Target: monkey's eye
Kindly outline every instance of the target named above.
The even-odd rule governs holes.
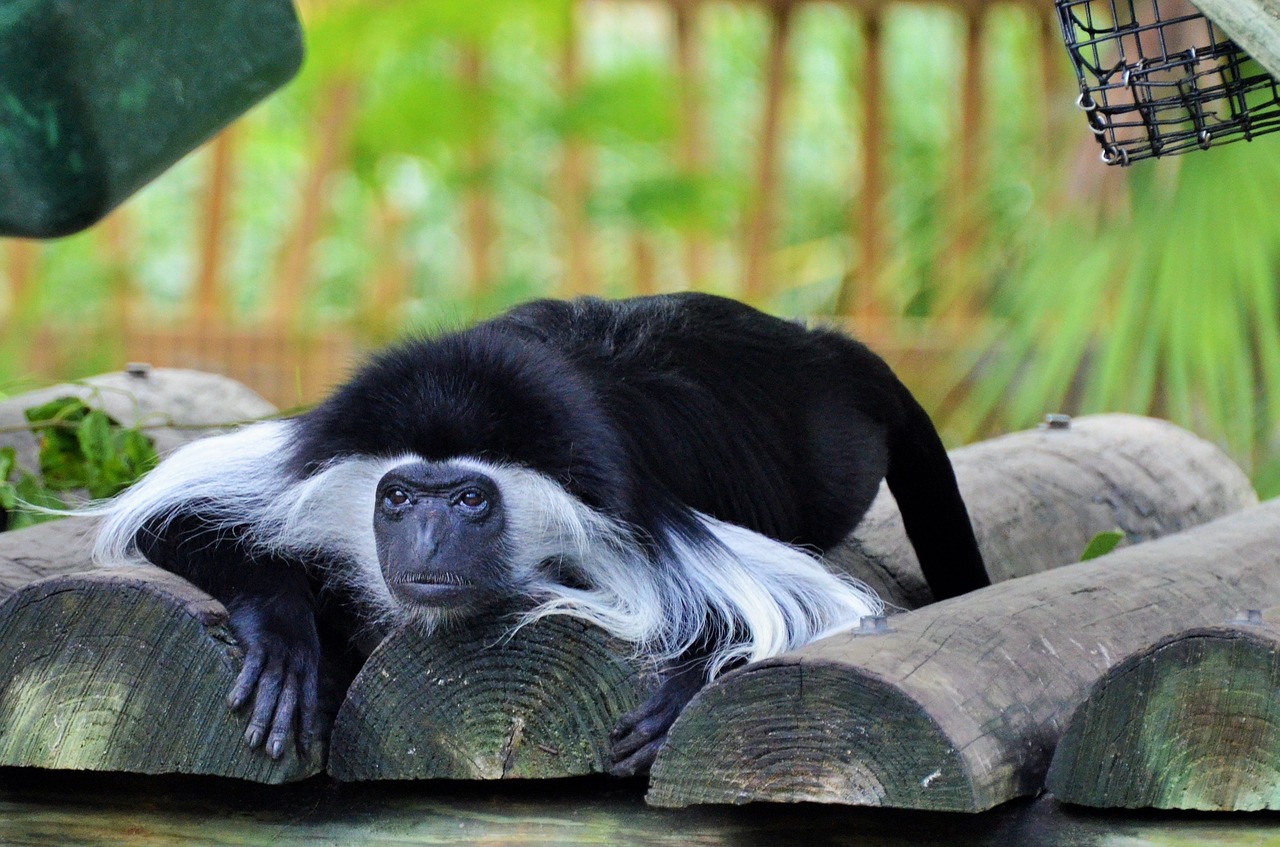
[[[487,498],[483,492],[475,488],[469,488],[462,491],[457,497],[454,502],[461,505],[470,510],[479,510],[485,507],[488,502]]]
[[[402,488],[398,486],[393,486],[385,491],[383,497],[385,505],[394,508],[406,505],[411,499],[409,494]]]

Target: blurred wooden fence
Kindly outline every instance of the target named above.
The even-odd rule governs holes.
[[[293,321],[310,290],[316,244],[323,234],[323,193],[327,178],[347,164],[347,138],[358,104],[353,81],[337,79],[320,98],[313,151],[299,189],[303,199],[273,268],[276,284],[267,318],[248,326],[232,323],[224,289],[227,210],[236,185],[237,132],[234,126],[211,141],[200,211],[198,264],[187,320],[163,326],[138,303],[129,283],[128,207],[99,226],[102,250],[113,257],[119,275],[103,330],[122,360],[220,371],[244,381],[283,407],[315,400],[340,377],[362,347],[387,335],[386,319],[407,294],[408,271],[395,256],[382,262],[368,284],[361,312],[347,325],[316,333]],[[859,116],[860,185],[850,187],[850,233],[857,248],[856,265],[844,274],[837,307],[859,333],[883,348],[896,342],[876,283],[888,260],[886,197],[895,176],[887,173],[884,154],[887,119],[883,20],[893,3],[883,0],[841,0],[860,25],[865,42],[859,99],[852,107]],[[780,150],[787,129],[784,104],[796,13],[808,0],[739,0],[765,7],[769,28],[751,191],[740,243],[742,277],[738,294],[748,301],[765,301],[774,287],[769,263],[782,196]],[[981,223],[968,217],[966,201],[983,178],[983,20],[994,1],[943,0],[964,21],[958,140],[951,178],[954,218],[944,262],[960,267]],[[678,164],[694,175],[709,166],[707,111],[700,97],[703,62],[697,17],[705,4],[732,0],[579,0],[579,5],[640,1],[666,8],[679,88]],[[560,149],[557,203],[563,235],[563,278],[556,294],[575,295],[599,291],[592,253],[592,229],[584,208],[592,183],[592,151],[587,143],[570,139]],[[472,290],[483,291],[492,278],[491,249],[496,232],[494,203],[482,187],[471,188],[460,209]],[[1017,0],[1038,19],[1045,102],[1070,96],[1064,83],[1062,50],[1048,1]],[[29,296],[40,245],[11,240],[3,246],[11,316]],[[647,234],[637,229],[632,238],[633,291],[643,293],[659,290],[654,249]],[[32,344],[30,371],[58,377],[73,351],[54,333],[45,333]],[[707,276],[710,246],[696,233],[687,235],[681,252],[685,276],[692,286]],[[559,61],[559,81],[567,94],[583,81],[580,36],[568,38]],[[481,83],[487,57],[473,48],[463,52],[458,71],[463,80]],[[378,225],[389,239],[404,222],[384,209]],[[500,152],[480,144],[471,153],[477,168]],[[908,360],[921,351],[914,348],[895,355]]]

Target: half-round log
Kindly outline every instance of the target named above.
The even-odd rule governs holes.
[[[1116,664],[1096,683],[1067,726],[1055,752],[1046,785],[1060,801],[1089,806],[1230,811],[1280,810],[1280,635],[1280,607],[1274,607],[1252,623],[1246,617],[1214,626],[1194,628],[1157,641]]]
[[[1100,414],[998,437],[954,450],[949,454],[992,581],[1025,576],[1077,561],[1090,540],[1100,531],[1121,530],[1127,544],[1147,541],[1206,522],[1257,502],[1248,477],[1215,445],[1165,421],[1125,414]],[[884,488],[851,538],[827,556],[830,562],[874,586],[885,600],[905,609],[917,608],[932,601],[891,494]]]
[[[0,677],[0,764],[11,766],[166,773],[216,774],[264,782],[281,782],[318,773],[323,758],[318,748],[303,762],[290,749],[278,763],[246,747],[242,739],[245,716],[228,713],[224,698],[241,663],[221,605],[183,580],[149,565],[97,569],[90,554],[96,521],[70,517],[0,534]],[[0,444],[15,446],[22,466],[36,468],[38,444],[27,428],[23,411],[62,396],[75,395],[128,426],[143,426],[162,454],[224,423],[271,414],[275,408],[242,385],[225,377],[186,370],[136,368],[15,396],[0,403]]]
[[[49,577],[24,586],[0,604],[0,765],[85,770],[219,775],[270,783],[298,779],[319,772],[323,763],[318,744],[304,761],[291,746],[277,762],[243,743],[245,716],[229,712],[224,699],[240,667],[240,653],[227,627],[224,607],[183,580],[157,568],[140,566]],[[54,524],[14,532],[14,536],[40,531]]]
[[[507,634],[509,622],[493,621],[469,631],[424,637],[411,627],[398,630],[378,647],[352,685],[337,718],[330,748],[329,773],[342,780],[551,778],[603,772],[608,762],[607,734],[622,715],[639,704],[653,684],[638,663],[627,658],[625,646],[580,621],[557,616]]]
[[[1112,553],[1092,561],[1006,582],[891,619],[888,633],[833,636],[722,677],[699,694],[678,719],[653,769],[648,801],[660,806],[759,801],[800,801],[974,812],[1041,790],[1051,756],[1066,723],[1096,680],[1126,655],[1172,633],[1225,620],[1241,608],[1280,603],[1280,501],[1274,501],[1179,534]]]
[[[353,685],[335,726],[331,771],[342,779],[481,778],[561,776],[601,772],[607,759],[607,732],[613,720],[639,702],[648,684],[625,679],[639,667],[625,658],[608,659],[602,634],[566,621],[551,619],[526,627],[504,643],[501,623],[425,641],[414,633],[395,633],[370,659]],[[1121,526],[1132,540],[1142,540],[1211,519],[1257,501],[1242,471],[1216,447],[1170,424],[1132,416],[1108,415],[1078,420],[1068,429],[1021,433],[954,451],[956,470],[990,568],[1000,578],[1074,561],[1094,534]],[[893,503],[881,499],[836,563],[875,585],[889,601],[905,607],[929,599]],[[547,672],[547,668],[572,668],[572,677]]]

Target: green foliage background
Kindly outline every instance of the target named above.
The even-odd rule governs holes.
[[[660,3],[590,3],[577,8],[584,80],[572,97],[562,92],[556,69],[573,14],[569,0],[331,2],[307,16],[308,60],[300,79],[241,119],[226,273],[235,319],[250,324],[264,312],[298,203],[326,91],[339,79],[355,84],[358,104],[343,165],[325,186],[323,233],[314,250],[315,274],[300,323],[314,327],[352,323],[388,255],[410,268],[410,296],[391,323],[402,330],[456,324],[529,297],[558,293],[565,266],[557,200],[560,150],[572,139],[590,150],[593,177],[588,209],[600,293],[622,295],[634,289],[630,244],[638,232],[653,243],[661,286],[736,293],[742,273],[741,234],[750,199],[768,28],[764,11],[750,3],[699,4],[709,164],[703,173],[689,173],[678,165],[679,105],[668,20]],[[944,6],[888,6],[884,26],[890,263],[876,293],[890,315],[947,350],[917,388],[953,443],[1034,423],[1043,413],[1124,410],[1162,415],[1222,444],[1252,471],[1264,495],[1280,491],[1280,332],[1276,303],[1280,221],[1271,208],[1280,191],[1280,141],[1275,136],[1121,170],[1103,168],[1073,101],[1065,54],[1041,57],[1038,10],[992,7],[983,18],[983,165],[972,197],[954,198],[964,22]],[[782,159],[784,199],[770,263],[779,285],[763,306],[787,314],[830,314],[844,274],[857,272],[859,234],[851,224],[859,193],[863,41],[858,15],[837,3],[800,6],[793,35]],[[130,200],[129,282],[157,315],[180,316],[189,301],[197,259],[198,203],[207,162],[197,153]],[[32,327],[82,326],[100,319],[121,269],[92,231],[51,245],[40,256],[38,296],[21,304],[0,302],[0,385],[19,386]],[[482,293],[468,290],[462,199],[475,184],[490,190],[496,212],[495,279]],[[687,279],[680,248],[691,233],[711,245],[708,278]],[[978,223],[976,244],[959,270],[946,261],[958,217]],[[457,72],[466,47],[480,48],[488,63],[480,87],[469,86]],[[115,364],[86,342],[80,373]],[[377,223],[387,209],[404,222],[392,232]],[[494,153],[482,168],[469,153],[480,144]]]

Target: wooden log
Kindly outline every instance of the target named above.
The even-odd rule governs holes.
[[[303,761],[291,749],[278,762],[248,749],[242,739],[245,718],[229,712],[224,702],[241,660],[221,605],[181,579],[151,566],[96,568],[89,554],[96,522],[74,517],[0,535],[0,766],[223,775],[264,782],[280,782],[316,774],[323,765],[319,748]],[[36,443],[26,430],[22,410],[73,393],[124,423],[144,425],[163,453],[227,420],[261,416],[274,408],[235,381],[199,372],[150,369],[134,374],[113,374],[21,395],[0,404],[0,443],[14,443],[34,466]]]
[[[1224,623],[1195,628],[1161,639],[1117,663],[1100,678],[1070,720],[1054,754],[1046,782],[1053,795],[1065,802],[1097,807],[1184,809],[1207,811],[1280,810],[1280,650],[1280,607],[1273,607],[1252,621],[1243,613]]]
[[[1068,719],[1092,686],[1117,660],[1163,636],[1226,619],[1238,608],[1280,602],[1280,501],[1274,501],[1178,534],[1116,552],[1096,560],[1011,581],[891,619],[887,633],[838,635],[729,674],[699,693],[677,721],[653,769],[648,801],[661,806],[760,801],[815,802],[974,812],[1041,790],[1050,757]]]
[[[1197,0],[1196,7],[1225,32],[1273,76],[1280,78],[1280,0]]]
[[[557,616],[526,627],[507,638],[508,621],[491,621],[475,629],[426,639],[411,628],[398,631],[380,645],[352,685],[338,715],[332,737],[328,771],[341,780],[550,778],[605,772],[609,751],[602,741],[624,713],[637,706],[652,689],[653,679],[638,662],[627,658],[625,646],[582,622]]]
[[[641,667],[619,655],[606,660],[605,638],[598,632],[556,618],[525,627],[504,643],[500,624],[426,640],[407,629],[392,634],[373,654],[353,684],[335,725],[330,771],[340,779],[488,778],[580,775],[601,772],[608,755],[607,731],[616,717],[638,704],[651,689],[651,678],[633,678]],[[955,451],[952,457],[990,568],[1001,577],[1075,561],[1092,535],[1122,525],[1134,540],[1143,540],[1242,508],[1257,500],[1242,472],[1216,448],[1173,426],[1148,419],[1111,415],[1080,420],[1069,429],[1023,433]],[[835,562],[875,585],[888,600],[906,607],[930,599],[892,501],[883,496]],[[548,675],[546,668],[571,667],[574,676]]]
[[[241,654],[228,628],[224,607],[183,580],[157,568],[143,565],[54,576],[24,585],[0,603],[0,766],[159,773],[213,774],[273,784],[317,774],[323,765],[320,745],[313,745],[310,757],[301,760],[291,745],[279,761],[248,748],[243,740],[245,718],[228,710],[224,699],[240,667]],[[7,573],[23,551],[65,537],[70,520],[0,535],[0,573]]]
[[[0,533],[0,602],[27,585],[48,577],[70,574],[93,569],[91,551],[95,521],[83,519],[67,519],[40,524],[21,530]]]
[[[1168,422],[1133,415],[1107,414],[1058,421],[1059,425],[1011,434],[951,451],[951,460],[993,582],[1044,571],[1077,560],[1091,538],[1101,531],[1120,529],[1130,543],[1150,540],[1203,523],[1255,503],[1257,499],[1245,474],[1216,446]],[[851,539],[828,555],[830,562],[871,584],[887,602],[902,608],[917,608],[932,600],[891,495],[884,487]]]

